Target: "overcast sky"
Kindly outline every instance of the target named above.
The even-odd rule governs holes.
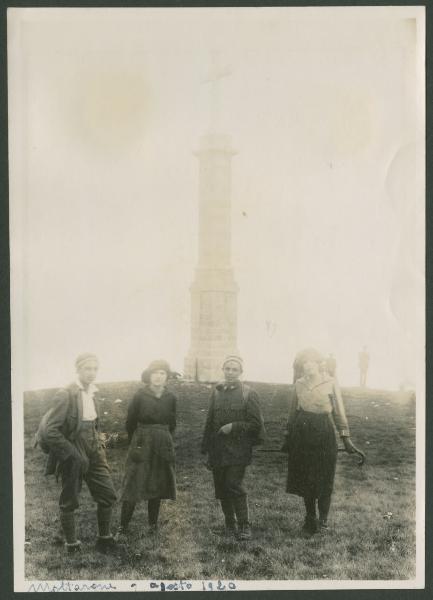
[[[219,130],[230,135],[237,153],[232,162],[233,265],[239,288],[238,344],[245,361],[246,379],[289,382],[294,353],[310,344],[336,355],[342,385],[358,384],[357,354],[365,344],[371,355],[369,385],[396,388],[403,379],[416,380],[417,354],[422,346],[423,234],[423,98],[419,24],[410,15],[422,16],[422,9],[128,9],[9,9],[9,96],[11,125],[11,237],[13,289],[13,358],[25,389],[62,385],[72,380],[75,354],[90,350],[101,356],[100,380],[136,379],[152,358],[165,357],[180,372],[189,346],[189,290],[197,260],[198,162],[193,152],[209,126],[210,92],[205,80],[213,50],[233,72],[221,82]]]

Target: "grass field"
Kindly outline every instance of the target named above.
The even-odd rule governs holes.
[[[160,531],[156,537],[148,537],[146,507],[141,505],[133,518],[131,542],[114,557],[95,553],[96,519],[93,501],[84,487],[78,512],[79,536],[84,546],[79,556],[66,556],[63,548],[52,544],[52,538],[58,527],[58,503],[59,487],[53,477],[44,477],[45,454],[33,447],[33,436],[41,416],[50,405],[53,391],[29,392],[25,398],[26,565],[26,578],[42,580],[75,579],[282,579],[287,580],[322,579],[407,579],[415,576],[415,401],[407,394],[344,389],[343,393],[354,442],[367,453],[367,463],[359,469],[354,458],[344,453],[339,453],[329,532],[306,539],[300,532],[303,516],[302,499],[285,494],[286,456],[277,451],[281,444],[285,418],[287,386],[256,383],[250,384],[259,392],[268,434],[266,444],[255,449],[253,464],[249,469],[246,482],[249,492],[253,539],[249,543],[227,542],[212,533],[211,528],[222,521],[219,505],[214,498],[211,474],[205,469],[199,449],[201,434],[206,412],[209,387],[203,384],[174,383],[173,388],[178,397],[178,426],[175,436],[177,463],[178,498],[176,502],[166,501],[162,506]],[[123,431],[127,401],[138,383],[99,384],[103,399],[104,432]],[[116,487],[120,488],[126,451],[124,446],[107,449],[107,453]],[[113,528],[117,527],[120,508],[116,506]]]

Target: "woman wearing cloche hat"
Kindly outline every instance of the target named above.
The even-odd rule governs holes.
[[[126,428],[130,442],[126,463],[122,496],[121,520],[118,532],[118,540],[128,535],[128,526],[133,514],[136,503],[140,501],[148,501],[149,533],[156,532],[161,499],[176,500],[175,457],[172,435],[176,426],[176,396],[165,388],[171,371],[168,363],[163,360],[156,360],[151,363],[141,376],[143,384],[138,390],[129,405],[126,422]]]

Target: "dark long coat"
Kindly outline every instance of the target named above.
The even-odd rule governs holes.
[[[130,445],[127,457],[123,485],[122,500],[135,503],[141,500],[160,499],[176,499],[175,456],[172,436],[176,426],[176,397],[170,391],[165,391],[160,398],[155,397],[149,385],[144,385],[136,393],[129,405],[126,423],[126,428],[130,441]]]
[[[261,410],[257,393],[251,389],[246,395],[241,382],[230,384],[224,382],[216,385],[212,392],[202,442],[202,453],[209,453],[209,462],[212,467],[216,467],[236,465],[250,465],[252,457],[252,450],[262,426]],[[231,433],[227,434],[218,433],[221,427],[229,423],[233,424]]]

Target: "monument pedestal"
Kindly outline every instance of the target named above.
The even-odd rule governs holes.
[[[222,378],[222,362],[227,354],[238,354],[237,343],[237,297],[238,287],[233,278],[232,269],[222,270],[213,270],[197,269],[195,282],[191,287],[191,345],[190,350],[185,360],[185,378],[209,382],[217,381]]]

